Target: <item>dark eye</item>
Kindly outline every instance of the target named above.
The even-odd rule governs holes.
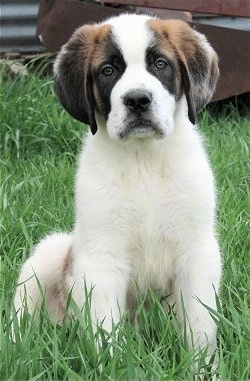
[[[107,65],[105,66],[104,66],[102,70],[102,74],[106,76],[110,76],[114,75],[114,69],[111,65]]]
[[[161,58],[160,58],[156,60],[154,64],[155,65],[155,69],[157,70],[161,70],[165,69],[168,65],[168,63],[164,60]]]

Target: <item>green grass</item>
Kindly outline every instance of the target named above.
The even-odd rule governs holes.
[[[1,340],[0,345],[0,380],[98,380],[102,379],[117,380],[192,380],[195,374],[191,367],[192,355],[186,348],[173,312],[165,315],[160,301],[155,294],[150,293],[151,309],[146,309],[142,300],[135,313],[138,318],[133,324],[124,319],[119,327],[115,327],[110,339],[113,349],[112,358],[110,354],[110,343],[104,341],[97,355],[87,309],[83,317],[76,308],[76,317],[60,327],[50,322],[44,310],[35,325],[26,315],[19,330],[15,324],[15,343],[10,338],[10,308],[20,266],[28,256],[33,244],[50,231],[71,231],[73,224],[73,185],[75,170],[75,157],[81,146],[81,138],[85,130],[84,126],[70,118],[60,107],[53,94],[50,81],[35,75],[10,79],[5,73],[1,84],[0,169],[0,252],[1,256],[0,281]],[[249,214],[250,202],[249,179],[250,115],[245,108],[238,109],[227,104],[218,113],[211,110],[203,112],[200,117],[200,124],[206,138],[207,149],[214,168],[218,186],[218,229],[224,261],[224,269],[217,320],[220,364],[218,370],[222,380],[246,380],[250,378],[249,270]],[[204,354],[197,359],[199,369],[204,364]],[[101,338],[104,334],[101,326],[97,333]]]

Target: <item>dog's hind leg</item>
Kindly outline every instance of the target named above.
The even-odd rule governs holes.
[[[44,298],[47,307],[52,320],[59,321],[63,318],[65,310],[64,301],[62,297],[65,293],[66,274],[70,265],[72,238],[70,234],[62,233],[54,233],[41,240],[35,248],[34,252],[23,265],[19,278],[14,300],[14,307],[19,319],[20,319],[26,307],[31,315],[35,310],[40,308]]]

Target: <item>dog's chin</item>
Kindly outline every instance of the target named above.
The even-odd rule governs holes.
[[[135,123],[129,123],[125,124],[124,129],[120,132],[119,136],[121,140],[124,140],[132,138],[137,138],[141,139],[148,138],[152,137],[158,139],[162,138],[164,135],[163,131],[156,125],[154,123],[148,122],[137,123],[139,122]]]

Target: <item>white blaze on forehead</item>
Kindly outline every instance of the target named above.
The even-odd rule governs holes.
[[[152,37],[152,33],[148,27],[146,21],[150,19],[151,17],[144,15],[126,15],[128,14],[118,17],[109,19],[108,22],[112,27],[112,33],[121,51],[125,61],[128,64],[145,64],[145,54],[146,50],[150,44]]]

